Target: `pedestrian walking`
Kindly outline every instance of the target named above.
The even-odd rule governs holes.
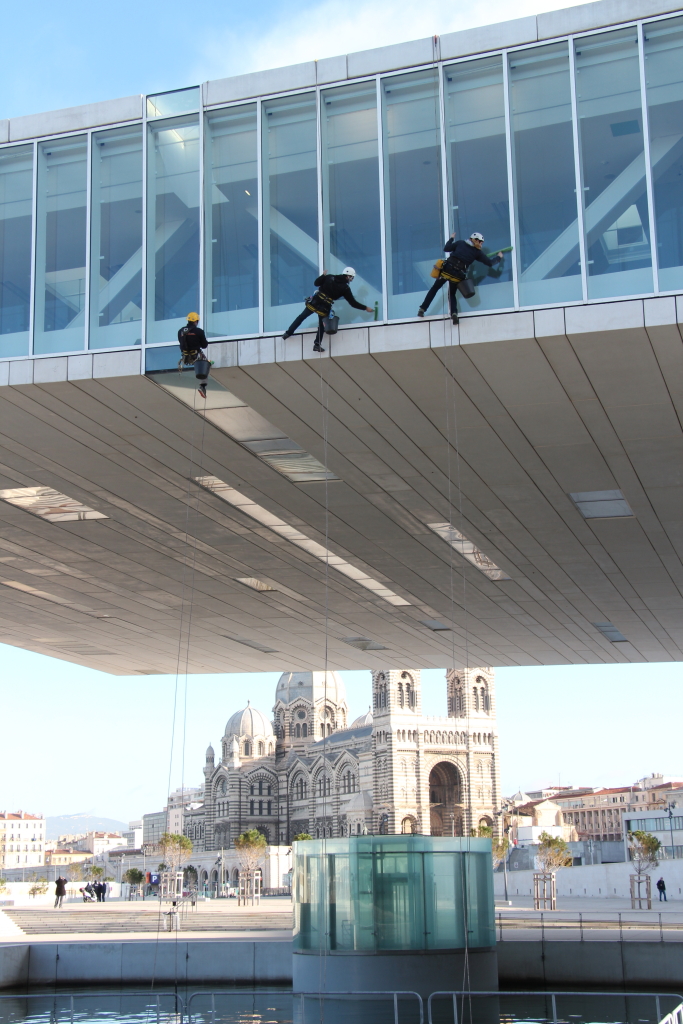
[[[56,880],[55,887],[55,899],[54,908],[57,909],[62,907],[64,899],[66,895],[66,890],[67,880],[60,875]]]
[[[659,897],[660,903],[662,900],[667,901],[666,889],[666,885],[662,876],[656,883],[656,886],[659,892]]]

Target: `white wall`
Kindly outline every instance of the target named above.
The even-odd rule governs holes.
[[[564,897],[630,898],[630,887],[629,876],[634,873],[632,863],[621,863],[591,865],[559,869],[556,873],[557,895]],[[658,868],[651,870],[653,900],[659,898],[654,883],[662,876],[666,884],[668,900],[683,901],[683,860],[662,861]],[[512,900],[516,895],[529,896],[533,894],[533,872],[529,870],[508,872],[508,895]],[[504,898],[504,877],[502,872],[494,872],[494,890],[496,898]]]

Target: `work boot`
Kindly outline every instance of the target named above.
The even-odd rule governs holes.
[[[458,314],[454,313],[453,315],[452,313],[452,322],[455,326],[459,323]]]
[[[290,332],[286,331],[282,336],[282,340],[286,340],[290,337],[292,336]]]
[[[201,383],[198,389],[199,394],[202,398],[206,399],[206,383]]]
[[[313,347],[313,351],[321,353],[325,351],[325,350],[320,343],[315,343]]]
[[[419,308],[417,314],[418,317],[423,318],[425,315],[425,310],[421,308]]]

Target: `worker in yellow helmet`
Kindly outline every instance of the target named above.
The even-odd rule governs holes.
[[[193,365],[197,359],[206,358],[205,354],[202,350],[206,349],[207,341],[204,331],[198,325],[200,317],[195,311],[187,314],[187,324],[178,331],[178,342],[180,346],[181,356],[179,367]]]

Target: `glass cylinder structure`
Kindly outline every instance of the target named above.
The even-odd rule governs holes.
[[[87,230],[87,165],[88,141],[86,136],[77,136],[41,143],[38,147],[38,167],[34,352],[38,354],[73,351],[84,348],[85,326]]]
[[[149,124],[147,227],[147,343],[173,342],[189,311],[198,311],[200,246],[199,231],[200,190],[199,167],[199,123],[196,115]]]
[[[433,951],[494,948],[495,942],[493,882],[490,839],[401,836],[361,836],[330,840],[301,841],[294,844],[294,952],[373,953],[412,950]]]
[[[29,354],[30,332],[33,168],[33,145],[26,145],[0,150],[0,356],[20,356]]]
[[[435,69],[383,79],[384,177],[386,213],[388,315],[390,319],[413,317],[432,282],[430,272],[435,260],[442,254],[443,238],[440,108],[438,75]],[[430,314],[443,310],[443,289],[430,308]]]
[[[576,86],[587,260],[588,298],[595,299],[652,292],[653,285],[637,28],[633,27],[575,40]]]
[[[352,266],[357,273],[352,287],[355,297],[367,307],[375,307],[380,317],[382,305],[382,257],[377,105],[375,81],[371,81],[324,91],[321,95],[323,234],[324,264],[329,273],[340,274],[346,266]],[[335,309],[341,323],[367,321],[369,316],[341,301]]]
[[[449,229],[458,238],[467,238],[475,231],[485,235],[485,252],[493,253],[511,244],[503,62],[500,55],[493,57],[459,63],[445,69],[445,95],[450,214]],[[458,299],[462,310],[513,307],[512,261],[508,255],[502,264],[489,268],[478,262],[472,265],[469,274],[477,286],[477,293],[471,300]]]
[[[319,274],[317,148],[317,118],[315,93],[307,93],[264,102],[262,116],[263,148],[264,326],[266,330],[283,330],[303,308],[305,297],[313,293],[315,280]]]
[[[91,258],[90,268],[91,286],[89,347],[93,349],[140,345],[142,332],[142,259],[143,195],[142,126],[94,133],[92,179]]]
[[[258,148],[256,103],[213,113],[207,116],[205,133],[206,205],[205,270],[206,293],[205,302],[207,335],[215,337],[258,333],[259,324]]]

